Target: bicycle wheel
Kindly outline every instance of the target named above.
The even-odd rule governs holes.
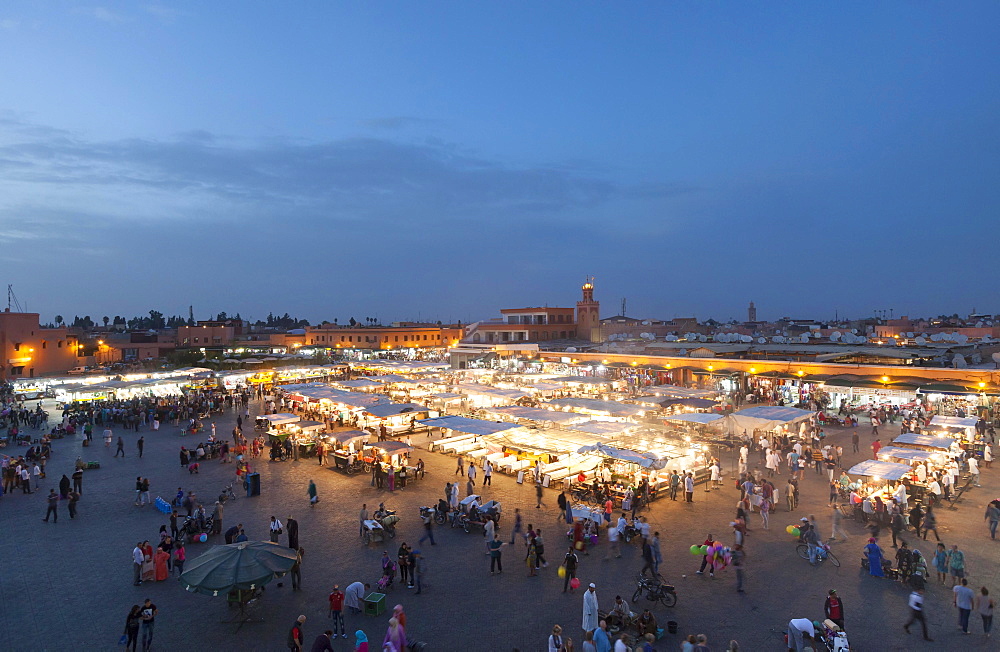
[[[809,550],[807,544],[800,544],[796,547],[796,551],[799,556],[804,559],[809,559]]]
[[[676,604],[677,598],[676,593],[668,592],[663,592],[660,601],[664,607],[672,607]]]
[[[633,604],[637,602],[641,596],[642,595],[642,591],[641,587],[637,588],[632,597],[632,602]]]
[[[841,565],[839,559],[831,552],[827,552],[827,558],[834,566],[839,568]]]

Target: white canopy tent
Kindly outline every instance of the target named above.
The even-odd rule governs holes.
[[[725,417],[723,415],[714,413],[683,413],[664,417],[664,421],[683,422],[707,425],[722,425],[718,422]]]
[[[853,466],[847,471],[848,475],[856,475],[872,477],[881,480],[898,480],[909,475],[912,471],[911,465],[875,460],[865,460]]]
[[[789,426],[807,419],[811,417],[813,413],[809,411],[791,407],[773,406],[757,406],[738,411],[726,417],[726,425],[730,434],[744,431],[751,432],[755,430],[775,430],[783,426]]]
[[[451,430],[456,432],[482,436],[489,435],[512,429],[521,428],[517,424],[509,423],[500,423],[458,416],[443,416],[439,417],[420,420],[417,422],[432,428],[439,428]]]

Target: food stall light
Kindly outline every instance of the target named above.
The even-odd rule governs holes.
[[[602,364],[605,365],[607,365],[608,364],[608,360],[604,359],[606,360],[602,360]]]
[[[800,370],[795,373],[800,377],[802,377],[804,374],[805,373],[801,370]]]
[[[979,382],[978,385],[980,389],[984,389],[986,387],[986,383],[984,382]]]
[[[708,365],[708,370],[710,371],[714,370],[714,366],[712,365]]]
[[[882,382],[884,383],[889,382],[889,377],[885,376],[884,375],[881,379]]]
[[[756,369],[755,367],[751,367],[749,370],[751,374],[755,374],[757,370]]]
[[[691,437],[689,436],[685,436],[684,439],[686,442],[690,442],[691,441]]]

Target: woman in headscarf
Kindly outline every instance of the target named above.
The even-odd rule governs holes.
[[[169,578],[169,571],[167,563],[170,558],[170,554],[158,547],[154,556],[155,577],[156,581],[163,581]]]
[[[393,616],[398,622],[401,627],[406,628],[406,616],[404,611],[402,605],[397,604],[393,610]]]
[[[884,574],[882,565],[883,553],[875,538],[870,538],[865,548],[865,553],[868,558],[870,575],[878,577],[884,577]]]
[[[367,638],[365,634],[362,630],[357,630],[355,633],[356,640],[355,643],[355,652],[368,652],[369,650],[368,642]]]
[[[406,650],[406,640],[405,631],[396,618],[393,617],[389,619],[389,625],[382,645],[391,644],[395,650]]]
[[[141,549],[143,553],[144,560],[142,566],[142,581],[153,581],[155,577],[154,556],[153,548],[147,540],[142,543]]]

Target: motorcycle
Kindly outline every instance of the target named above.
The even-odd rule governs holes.
[[[637,583],[637,587],[632,597],[632,602],[636,603],[643,594],[645,594],[646,599],[654,602],[659,601],[664,607],[672,607],[676,604],[677,598],[675,587],[664,582],[661,577],[657,576],[650,578],[643,576],[639,576]]]

